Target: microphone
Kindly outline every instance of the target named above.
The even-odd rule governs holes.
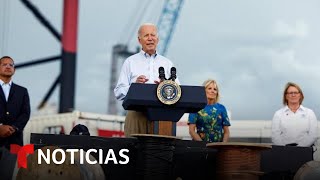
[[[175,81],[176,77],[177,79],[176,73],[176,69],[177,68],[173,67],[171,69],[171,75],[170,79],[173,81]]]
[[[160,81],[166,80],[165,76],[165,72],[163,67],[159,67],[159,71],[158,69],[159,73],[159,77]]]

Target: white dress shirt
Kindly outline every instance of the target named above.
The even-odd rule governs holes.
[[[8,100],[8,99],[12,83],[12,81],[8,82],[10,83],[4,83],[0,78],[0,84],[4,93],[6,100],[7,102]]]
[[[272,121],[272,140],[273,144],[278,145],[284,145],[297,142],[298,146],[309,147],[314,144],[317,139],[317,127],[318,123],[315,114],[312,110],[307,108],[301,105],[295,113],[290,110],[288,106],[282,108],[275,113]]]
[[[114,90],[115,95],[118,100],[123,100],[127,93],[131,84],[136,82],[136,79],[141,75],[145,75],[147,79],[149,79],[146,83],[154,84],[154,81],[159,81],[159,67],[164,67],[165,73],[165,77],[168,79],[170,75],[170,71],[174,64],[170,60],[158,54],[149,55],[142,50],[140,52],[133,55],[127,58],[122,66],[118,82]],[[179,85],[179,81],[177,78],[176,81]]]

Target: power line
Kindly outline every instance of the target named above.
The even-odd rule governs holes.
[[[146,0],[144,1],[138,1],[140,2],[136,4],[136,6],[131,13],[131,14],[127,23],[121,34],[121,38],[120,43],[122,42],[126,45],[128,45],[132,43],[132,41],[136,42],[137,32],[138,25],[145,21],[154,23],[155,25],[158,20],[159,19],[163,3],[163,1],[154,1]]]
[[[142,20],[143,16],[147,9],[150,4],[150,1],[148,0],[146,0],[144,4],[145,4],[143,8],[140,10],[138,18],[135,18],[136,21],[135,22],[132,27],[133,27],[131,32],[129,34],[130,36],[126,43],[127,44],[128,44],[132,41],[133,37],[138,37],[133,35],[136,33],[136,28],[138,27]]]
[[[121,41],[117,43],[117,44],[125,42],[128,39],[130,39],[132,34],[130,33],[128,33],[128,31],[131,32],[133,31],[132,23],[132,19],[134,20],[138,19],[136,17],[138,13],[141,6],[141,3],[137,3],[135,8],[131,9],[133,10],[130,15],[129,18],[130,16],[130,18],[127,23],[125,27],[122,31],[121,36],[120,38],[124,38],[119,40]]]

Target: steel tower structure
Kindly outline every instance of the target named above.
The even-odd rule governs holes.
[[[59,113],[70,112],[74,110],[75,98],[75,80],[77,48],[78,21],[78,16],[79,0],[63,0],[63,25],[62,34],[59,34],[58,32],[38,9],[36,6],[34,6],[30,0],[20,0],[22,4],[26,6],[40,23],[55,37],[62,46],[62,50],[61,54],[40,59],[36,60],[32,60],[25,63],[17,64],[15,68],[22,68],[59,60],[61,61],[61,73],[57,77],[42,101],[38,107],[39,110],[44,107],[47,101],[50,97],[56,87],[60,84]]]

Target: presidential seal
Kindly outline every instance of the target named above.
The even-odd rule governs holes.
[[[157,96],[158,98],[163,104],[170,105],[174,104],[180,99],[181,95],[181,89],[179,85],[175,82],[170,80],[167,80],[160,82],[157,88]]]

